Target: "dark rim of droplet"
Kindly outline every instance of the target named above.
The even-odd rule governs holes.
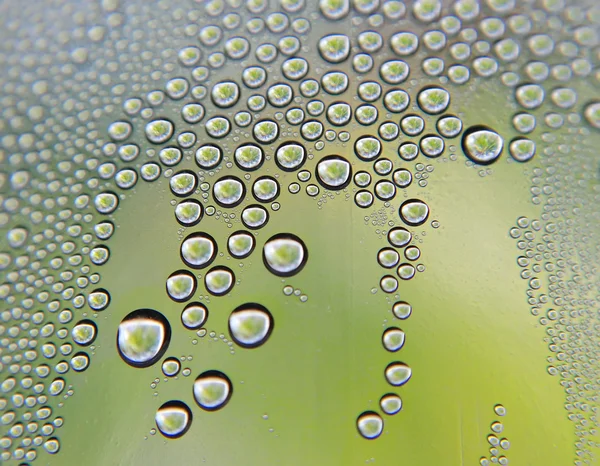
[[[181,369],[181,363],[178,358],[172,357],[167,357],[163,362],[161,368],[165,363],[172,362],[176,363],[177,368],[176,372],[170,375],[164,374],[164,372],[162,373],[166,376],[169,377],[174,377],[179,374],[179,373]]]
[[[177,197],[181,197],[181,198],[190,196],[196,189],[198,185],[198,178],[194,172],[190,170],[182,170],[172,175],[174,176],[173,177],[186,174],[192,176],[194,180],[194,190],[184,193],[177,193],[172,189],[170,189],[172,194]]]
[[[383,427],[381,432],[377,435],[373,437],[367,437],[363,435],[363,434],[358,426],[359,422],[363,417],[370,416],[376,417],[380,419],[382,423],[382,428],[383,426],[383,420],[379,414],[374,411],[365,411],[358,416],[356,423],[357,428],[359,435],[363,438],[367,440],[374,440],[378,438],[381,434],[383,431]]]
[[[253,185],[258,182],[262,180],[269,180],[273,182],[277,185],[277,190],[275,196],[269,199],[262,199],[257,196],[253,188],[252,191],[253,197],[254,197],[256,201],[261,202],[267,203],[273,201],[279,197],[281,191],[279,183],[276,179],[271,176],[262,176],[254,180],[254,181]]]
[[[245,198],[246,193],[246,189],[245,185],[242,180],[236,177],[232,176],[226,176],[217,180],[213,185],[213,196],[212,196],[214,200],[219,206],[228,208],[232,208],[237,206],[242,203]],[[234,203],[228,204],[220,202],[214,193],[215,186],[220,182],[227,180],[235,180],[241,184],[242,192],[239,200]]]
[[[244,211],[248,209],[258,208],[265,212],[265,221],[261,224],[256,226],[252,226],[248,224],[247,224],[242,215],[242,222],[245,227],[252,230],[257,230],[264,227],[268,222],[270,218],[269,212],[261,205],[259,204],[252,204],[245,207]]]
[[[299,266],[295,269],[289,272],[280,272],[275,270],[271,268],[267,260],[263,245],[263,253],[262,255],[264,264],[267,269],[268,270],[275,275],[283,277],[287,277],[295,275],[302,271],[308,259],[308,250],[304,242],[297,236],[293,234],[289,233],[281,233],[273,236],[268,239],[265,243],[265,245],[270,242],[275,240],[284,239],[292,240],[298,242],[301,246],[304,252],[302,261]]]
[[[385,345],[385,338],[388,333],[400,331],[400,332],[404,333],[400,328],[396,327],[389,327],[383,332],[382,337],[382,343],[385,349],[390,352],[396,352],[403,348],[394,349],[396,350],[390,349]]]
[[[163,409],[179,409],[185,411],[188,417],[188,422],[182,431],[174,435],[166,434],[168,433],[163,432],[157,424],[158,431],[164,436],[171,439],[176,439],[181,437],[188,431],[191,426],[193,416],[191,411],[187,404],[177,400],[172,400],[167,402],[160,406],[159,411]]]
[[[386,180],[380,180],[375,184],[374,188],[374,193],[376,197],[380,200],[385,201],[390,201],[396,194],[396,186],[392,181]],[[390,183],[394,190],[394,194],[390,197],[383,197],[379,194],[377,190],[377,186],[382,184],[384,183]]]
[[[177,275],[184,275],[191,278],[193,283],[191,293],[186,297],[181,299],[172,297],[169,293],[168,286],[165,284],[167,295],[171,299],[176,302],[184,302],[190,299],[191,296],[196,292],[197,286],[197,281],[195,276],[187,270],[181,269],[170,274],[167,280]]]
[[[262,305],[257,303],[248,303],[241,305],[234,309],[231,314],[230,317],[239,312],[250,310],[255,310],[263,312],[266,314],[269,320],[269,327],[267,333],[261,341],[251,344],[247,344],[238,340],[234,335],[231,328],[230,320],[228,318],[228,327],[229,333],[233,341],[238,345],[244,348],[250,349],[257,348],[265,344],[270,337],[274,327],[274,320],[272,315],[268,309]]]
[[[110,305],[111,297],[110,293],[105,289],[103,288],[98,288],[93,290],[90,294],[90,295],[94,293],[104,293],[107,297],[105,305],[104,305],[100,308],[96,309],[90,308],[93,312],[97,312],[101,311],[105,309]],[[89,307],[89,302],[88,305]]]
[[[189,235],[185,238],[181,244],[180,251],[180,257],[184,264],[189,267],[195,269],[202,269],[210,266],[216,257],[218,252],[218,248],[217,243],[212,236],[207,233],[201,232],[193,233]],[[210,241],[213,245],[214,250],[211,258],[205,263],[201,265],[197,265],[188,263],[184,257],[182,249],[185,242],[190,239],[194,239],[195,238],[200,238],[205,239]]]
[[[181,321],[185,328],[192,330],[200,329],[206,322],[208,320],[209,312],[208,308],[203,304],[199,302],[193,302],[186,305],[182,312],[181,317]],[[184,312],[193,307],[199,307],[204,309],[205,315],[204,320],[200,324],[193,326],[189,326],[185,323],[183,318]]]
[[[426,222],[430,214],[430,210],[427,204],[423,201],[419,199],[416,199],[412,198],[414,199],[409,199],[403,202],[400,207],[399,210],[400,218],[406,223],[411,226],[417,226],[421,225]],[[423,219],[421,221],[417,222],[412,222],[405,218],[401,213],[404,206],[411,203],[420,203],[424,204],[427,208],[427,213]]]
[[[321,158],[318,162],[315,171],[317,181],[319,182],[324,189],[332,191],[336,191],[341,190],[347,187],[351,182],[353,178],[352,167],[351,163],[346,159],[338,155],[332,155]],[[328,185],[322,181],[318,171],[318,166],[321,162],[325,162],[330,160],[337,160],[342,161],[348,164],[348,168],[349,172],[346,181],[342,185],[336,186],[332,186]]]
[[[74,354],[72,358],[73,359],[77,357],[84,357],[87,359],[87,363],[84,367],[80,368],[78,368],[71,366],[72,369],[76,372],[82,372],[86,370],[89,366],[90,364],[90,360],[89,355],[85,352],[79,352],[75,354]]]
[[[233,393],[233,385],[231,381],[227,375],[219,371],[215,370],[209,370],[200,374],[195,380],[196,381],[208,378],[216,378],[221,379],[227,383],[229,387],[228,395],[223,403],[218,406],[214,407],[210,407],[202,406],[196,399],[194,395],[193,386],[192,387],[192,393],[195,401],[200,408],[206,411],[216,411],[221,409],[227,405],[231,398]]]
[[[265,160],[265,155],[263,150],[256,144],[248,143],[244,143],[234,150],[234,154],[233,158],[236,165],[239,169],[245,172],[249,172],[257,170],[262,166]],[[239,163],[238,159],[235,156],[235,151],[241,147],[253,147],[259,150],[261,154],[259,163],[253,167],[245,167]]]
[[[357,157],[361,160],[365,161],[370,162],[379,157],[382,151],[383,147],[383,145],[376,137],[367,135],[365,136],[359,137],[356,141],[354,147],[354,152]],[[372,139],[376,139],[379,143],[379,149],[376,155],[367,159],[358,154],[357,146],[361,140],[368,139],[366,138]]]
[[[161,121],[166,121],[171,124],[172,130],[172,132],[168,139],[164,141],[159,142],[155,142],[146,137],[146,142],[147,140],[150,144],[157,145],[161,145],[166,143],[172,138],[175,133],[175,126],[174,122],[170,119],[166,117],[156,116],[158,117],[153,117],[152,120],[148,122],[148,124],[153,122],[163,120]]]
[[[235,285],[236,277],[233,271],[229,268],[225,266],[216,266],[206,273],[204,279],[205,285],[205,289],[211,294],[215,296],[221,296],[225,295],[231,291]],[[232,279],[231,284],[227,289],[221,292],[216,293],[209,289],[206,285],[206,281],[208,274],[212,272],[216,272],[217,271],[223,271],[231,274]]]
[[[252,254],[254,250],[256,245],[256,241],[253,234],[251,232],[243,230],[238,230],[230,235],[227,242],[228,251],[231,255],[237,259],[242,259],[247,257]],[[250,249],[246,254],[242,255],[234,255],[229,247],[229,239],[234,236],[241,234],[242,234],[250,236],[252,239],[252,245]]]
[[[458,137],[463,130],[462,120],[460,120],[460,118],[453,114],[444,114],[437,120],[436,124],[436,128],[440,136],[446,139],[454,139]],[[439,128],[442,121],[443,120],[447,118],[455,118],[459,120],[460,122],[460,128],[458,132],[453,136],[449,136],[442,134]]]
[[[489,165],[497,161],[503,153],[505,144],[503,146],[497,157],[488,161],[481,161],[476,159],[471,156],[466,146],[466,140],[468,136],[478,131],[489,131],[498,134],[496,131],[489,127],[484,125],[474,125],[465,130],[463,133],[461,141],[461,146],[464,154],[474,163],[480,165]]]
[[[169,345],[171,337],[171,329],[170,324],[166,317],[161,313],[152,309],[145,308],[136,310],[128,314],[121,322],[122,323],[136,319],[147,319],[156,321],[162,325],[164,329],[164,337],[163,344],[155,356],[150,360],[142,362],[135,362],[128,359],[121,351],[119,345],[119,329],[117,330],[116,343],[117,349],[120,356],[128,365],[137,368],[143,368],[151,366],[161,359],[166,351]]]
[[[348,106],[349,110],[349,116],[348,120],[340,123],[334,121],[330,118],[329,113],[328,111],[324,112],[326,113],[326,117],[330,124],[334,126],[341,127],[346,125],[349,124],[352,118],[352,109],[351,105],[346,102],[342,101],[335,101],[331,103],[330,103],[328,107],[328,109],[334,106],[335,105],[343,104]]]
[[[218,158],[216,162],[209,166],[200,166],[194,154],[194,159],[199,167],[204,170],[208,170],[216,167],[221,163],[223,156],[223,152],[221,148],[217,145],[215,144],[204,144],[198,148],[195,152],[195,154],[199,150],[203,148],[210,147],[216,149],[218,153]]]
[[[280,144],[275,152],[275,157],[273,157],[278,168],[282,170],[282,171],[291,172],[298,170],[305,164],[307,157],[307,153],[306,149],[303,145],[298,142],[294,141],[290,141]],[[294,167],[286,167],[281,164],[278,159],[276,155],[279,150],[284,147],[289,145],[296,145],[301,146],[304,152],[304,155],[300,164]]]
[[[446,148],[443,136],[436,134],[426,134],[421,137],[421,138],[419,142],[420,152],[425,156],[429,158],[436,158],[441,156]],[[442,143],[442,150],[439,154],[435,155],[430,155],[426,153],[423,149],[423,143],[426,138],[431,138],[429,137],[437,138],[435,139],[440,139]]]
[[[79,346],[83,346],[85,347],[91,345],[95,340],[98,334],[98,331],[97,326],[94,321],[87,319],[85,319],[80,321],[75,324],[74,328],[81,325],[88,325],[92,327],[93,329],[93,335],[91,339],[87,342],[83,343],[76,342]]]
[[[194,226],[195,225],[199,223],[202,218],[204,214],[204,210],[202,205],[198,200],[194,199],[186,199],[188,200],[181,201],[178,205],[182,204],[183,203],[191,203],[196,204],[199,208],[200,214],[197,220],[188,223],[180,221],[175,212],[175,217],[178,223],[183,226],[188,227]]]

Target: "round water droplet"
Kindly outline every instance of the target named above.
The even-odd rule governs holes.
[[[231,255],[236,258],[241,259],[247,257],[251,254],[254,249],[255,245],[255,240],[252,234],[248,232],[242,231],[237,231],[230,236],[227,243],[228,250]]]
[[[444,137],[449,138],[453,138],[457,136],[462,130],[462,121],[458,117],[452,116],[444,116],[439,119],[436,124],[438,132]]]
[[[306,150],[302,145],[295,143],[284,143],[277,149],[276,156],[276,162],[279,168],[285,171],[291,171],[299,169],[304,164],[306,157]]]
[[[380,68],[379,72],[381,77],[386,83],[391,84],[398,84],[406,80],[408,77],[410,69],[407,63],[401,60],[391,60],[383,63]]]
[[[270,202],[274,200],[278,197],[279,193],[279,185],[275,178],[268,176],[264,176],[255,180],[252,187],[252,191],[253,195],[257,201],[262,202]]]
[[[165,142],[170,139],[174,132],[174,127],[173,123],[168,120],[164,119],[158,119],[160,120],[155,120],[148,123],[145,128],[145,132],[147,139],[151,142],[155,144],[161,144]]]
[[[399,256],[398,252],[394,249],[388,247],[386,248],[382,248],[378,253],[377,258],[378,262],[382,267],[387,268],[393,268],[398,264],[399,260]]]
[[[270,238],[265,244],[263,250],[263,260],[265,265],[270,272],[276,275],[285,277],[295,275],[300,272],[306,263],[308,256],[308,252],[305,245],[301,239],[292,234],[278,234]]]
[[[390,275],[386,275],[381,278],[380,282],[380,286],[382,290],[386,293],[395,293],[398,288],[398,283],[397,279]]]
[[[419,40],[417,35],[413,33],[409,32],[400,32],[393,35],[390,40],[390,45],[392,49],[397,55],[402,56],[408,56],[413,54],[417,51],[419,44]]]
[[[171,357],[164,360],[162,364],[162,371],[165,376],[170,377],[175,377],[179,373],[181,366],[180,362],[177,358]]]
[[[87,346],[91,345],[94,341],[97,335],[97,327],[95,323],[90,320],[86,319],[78,322],[73,328],[71,334],[74,342],[81,346]]]
[[[156,425],[161,434],[168,438],[177,438],[183,436],[190,428],[192,420],[192,415],[191,411],[187,405],[180,401],[170,401],[163,404],[157,411],[155,417]]]
[[[212,145],[203,145],[196,151],[195,158],[196,162],[200,168],[206,169],[210,169],[215,167],[219,165],[222,159],[222,150],[218,146]]]
[[[237,166],[241,169],[247,171],[252,171],[258,169],[263,164],[264,158],[263,150],[259,146],[252,144],[246,144],[239,147],[235,150],[234,157]]]
[[[517,138],[512,141],[509,145],[509,152],[512,157],[516,160],[520,162],[526,162],[532,159],[536,152],[536,145],[534,141],[524,138]]]
[[[497,160],[501,153],[503,148],[503,139],[499,134],[488,128],[483,126],[473,126],[463,133],[462,144],[462,148],[466,155],[473,161],[480,164],[490,164]]]
[[[118,197],[115,193],[109,192],[102,192],[95,196],[94,203],[97,211],[102,214],[109,214],[115,211],[119,205],[119,201]]]
[[[370,161],[376,159],[380,155],[382,147],[380,142],[377,138],[370,136],[366,136],[358,139],[357,140],[354,147],[355,153],[360,160]]]
[[[253,130],[253,134],[256,140],[260,143],[264,144],[268,144],[274,142],[277,138],[279,134],[279,126],[275,121],[271,120],[261,120],[254,125]]]
[[[402,400],[398,395],[390,393],[383,396],[380,400],[380,405],[381,409],[385,414],[392,415],[397,414],[402,408]]]
[[[187,227],[196,225],[202,218],[203,210],[202,206],[198,200],[191,199],[180,202],[175,209],[175,216],[178,222],[182,225]]]
[[[331,63],[340,63],[348,58],[350,51],[350,40],[347,35],[339,34],[333,34],[321,38],[318,44],[318,48],[321,55],[325,60]]]
[[[206,290],[211,294],[218,296],[226,295],[233,287],[235,283],[235,274],[228,268],[223,266],[219,266],[213,268],[206,273],[204,281]]]
[[[273,318],[270,312],[264,306],[254,303],[249,303],[238,307],[231,314],[229,318],[229,331],[232,338],[235,343],[245,348],[254,348],[263,345],[268,339],[273,329]]]
[[[184,197],[189,195],[194,192],[197,186],[197,178],[195,174],[191,171],[186,171],[179,172],[171,177],[169,181],[169,185],[172,193],[179,197]]]
[[[250,205],[245,208],[242,212],[241,218],[244,225],[245,226],[250,229],[258,229],[264,226],[268,222],[269,218],[269,214],[266,209],[259,205]]]
[[[352,174],[350,163],[345,159],[339,156],[332,155],[325,157],[318,162],[317,167],[317,179],[326,189],[339,190],[345,188],[351,180]]]
[[[355,193],[355,202],[358,207],[363,208],[367,208],[372,205],[374,201],[374,197],[372,193],[366,190],[361,190]]]
[[[395,352],[401,349],[405,342],[405,334],[402,330],[398,328],[393,327],[385,330],[382,336],[382,342],[385,349],[391,352]]]
[[[205,324],[208,317],[208,310],[204,304],[194,302],[187,305],[182,312],[181,316],[181,320],[184,326],[188,329],[195,330],[201,328]]]
[[[195,292],[197,286],[196,277],[189,272],[184,270],[180,270],[170,275],[166,282],[166,287],[167,293],[175,302],[183,302],[189,299]]]
[[[95,311],[101,311],[107,308],[110,303],[110,295],[107,290],[101,289],[97,289],[93,291],[88,295],[88,303],[89,307]]]
[[[155,310],[147,309],[139,309],[128,314],[119,325],[117,336],[117,346],[120,355],[126,363],[134,367],[142,368],[150,366],[159,360],[165,352],[169,344],[171,336],[171,329],[168,321],[165,316]]]
[[[190,235],[183,241],[180,249],[181,257],[185,264],[190,267],[198,269],[206,267],[212,263],[217,253],[217,245],[215,240],[209,235],[205,233],[194,233]]]
[[[207,411],[215,411],[222,408],[227,404],[231,397],[233,392],[233,387],[228,377],[222,372],[211,370],[203,373],[198,376],[194,382],[193,387],[193,395],[196,402],[201,408]]]
[[[386,367],[385,371],[385,375],[386,379],[391,385],[398,386],[404,385],[412,377],[412,372],[409,366],[401,362],[393,362]]]
[[[416,199],[409,199],[402,204],[399,210],[400,216],[405,223],[412,226],[417,226],[423,224],[427,219],[429,215],[429,208],[426,203],[420,200]]]
[[[357,429],[361,436],[367,439],[374,439],[380,436],[383,430],[384,425],[383,420],[380,415],[374,412],[370,411],[366,411],[360,415],[357,419]]]
[[[231,81],[224,81],[214,85],[211,92],[211,96],[214,104],[222,108],[227,108],[231,107],[237,103],[239,99],[240,95],[239,86],[235,82]]]
[[[242,181],[235,177],[225,177],[218,180],[213,186],[213,196],[215,201],[222,207],[234,207],[241,203],[245,195],[245,187]]]
[[[593,102],[586,105],[584,112],[584,116],[588,123],[593,127],[600,130],[600,102]]]

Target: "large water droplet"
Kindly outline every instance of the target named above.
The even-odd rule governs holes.
[[[168,321],[163,314],[151,309],[139,309],[128,314],[119,325],[117,335],[117,346],[120,355],[126,363],[134,367],[142,368],[150,366],[159,360],[164,354],[169,344],[171,336],[171,329]]]
[[[386,367],[385,372],[385,376],[387,380],[391,385],[398,386],[404,385],[411,378],[412,372],[409,366],[401,362],[393,362]]]
[[[273,329],[273,318],[270,312],[264,306],[254,303],[249,303],[238,307],[231,314],[229,318],[229,331],[233,340],[239,345],[246,348],[254,348],[263,345],[269,337]]]
[[[157,411],[155,417],[155,421],[158,429],[164,437],[173,438],[178,438],[185,434],[190,428],[192,420],[192,415],[191,411],[187,405],[180,401],[170,401],[163,404]]]
[[[383,420],[380,415],[372,411],[368,411],[361,414],[357,419],[357,428],[361,436],[367,439],[374,439],[380,436],[383,430],[384,425]]]
[[[463,134],[462,143],[463,150],[468,157],[473,161],[480,164],[490,164],[497,160],[501,153],[503,148],[503,140],[499,134],[488,128],[483,126],[475,126],[470,128]]]
[[[420,200],[416,199],[409,199],[402,204],[399,210],[400,216],[405,223],[412,226],[417,226],[423,224],[427,219],[429,215],[429,208],[426,203]]]
[[[229,378],[222,372],[212,370],[205,372],[198,376],[193,385],[193,396],[198,405],[203,409],[209,411],[214,411],[220,409],[225,406],[232,396],[233,388]]]
[[[291,276],[300,272],[306,263],[308,256],[308,252],[305,245],[301,239],[294,235],[290,234],[279,234],[270,238],[265,244],[263,251],[263,260],[268,270],[276,275],[283,276]]]
[[[352,176],[350,163],[345,159],[339,156],[326,156],[317,163],[317,177],[320,183],[326,188],[334,190],[338,190],[342,189],[348,185]]]

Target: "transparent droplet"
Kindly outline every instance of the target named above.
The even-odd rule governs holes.
[[[308,252],[305,245],[300,238],[291,234],[278,234],[270,238],[265,244],[263,250],[263,258],[265,265],[270,272],[276,275],[285,277],[295,275],[300,272],[306,263],[308,256]]]
[[[182,312],[181,316],[181,320],[184,326],[188,329],[196,330],[202,327],[205,323],[208,317],[208,310],[204,304],[198,303],[189,303]]]
[[[170,401],[163,404],[157,411],[155,417],[156,425],[161,434],[168,438],[177,438],[183,436],[190,428],[192,420],[192,415],[191,411],[187,405],[180,401]]]
[[[404,385],[412,377],[412,372],[409,366],[401,362],[393,362],[386,367],[385,371],[385,375],[386,379],[391,385],[398,386]]]
[[[384,425],[383,420],[380,415],[372,411],[368,411],[361,414],[357,419],[357,428],[361,436],[367,439],[374,439],[380,436],[383,430]]]
[[[481,164],[489,164],[497,160],[501,153],[503,148],[503,140],[499,134],[483,126],[475,126],[470,128],[463,134],[462,143],[463,150],[468,157],[475,162]]]
[[[215,240],[209,235],[205,233],[193,233],[187,237],[182,243],[180,249],[181,257],[185,264],[193,268],[204,268],[211,264],[217,253],[217,245]]]
[[[228,377],[222,372],[210,370],[203,373],[198,376],[194,382],[193,387],[193,395],[196,402],[201,408],[207,411],[214,411],[222,408],[227,404],[231,397],[233,392],[233,387]]]
[[[238,307],[231,314],[229,318],[229,332],[234,342],[239,345],[246,348],[254,348],[263,345],[268,339],[273,329],[273,318],[270,312],[264,306],[254,303],[249,303]]]
[[[194,294],[197,285],[195,276],[189,272],[184,270],[180,270],[170,275],[166,282],[166,287],[167,293],[175,302],[182,302],[187,300]]]
[[[412,226],[417,226],[423,224],[427,219],[429,215],[429,208],[426,203],[420,200],[416,199],[409,199],[402,204],[399,210],[400,216],[405,223]]]

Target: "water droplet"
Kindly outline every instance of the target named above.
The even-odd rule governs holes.
[[[380,405],[381,409],[385,414],[392,415],[397,414],[402,408],[402,400],[398,395],[389,393],[383,396],[380,400]]]
[[[263,260],[268,270],[275,275],[286,277],[295,275],[300,272],[306,263],[308,256],[308,252],[305,245],[300,238],[291,234],[278,234],[270,238],[265,244],[263,250]]]
[[[405,223],[412,226],[417,226],[423,224],[427,219],[429,215],[429,208],[426,203],[420,200],[415,199],[411,199],[404,202],[401,206],[399,210],[400,216]]]
[[[350,51],[350,41],[347,35],[339,34],[332,34],[322,37],[318,44],[319,51],[322,57],[327,61],[331,63],[338,63],[342,62],[348,58]]]
[[[81,346],[87,346],[91,345],[94,341],[97,335],[97,327],[95,323],[90,320],[86,319],[78,322],[73,328],[71,334],[74,342]]]
[[[398,386],[404,385],[411,378],[412,374],[410,367],[405,364],[401,362],[393,362],[386,367],[385,371],[385,375],[386,379],[391,385]]]
[[[322,185],[327,189],[338,190],[342,189],[348,185],[352,176],[350,162],[339,156],[327,156],[320,160],[317,165],[317,178]]]
[[[482,126],[473,126],[463,133],[462,144],[463,150],[468,157],[475,162],[481,164],[490,164],[497,160],[502,151],[504,142],[501,136],[492,130]]]
[[[191,411],[187,405],[180,401],[170,401],[163,404],[157,411],[155,417],[156,426],[161,433],[168,438],[177,438],[183,436],[190,428],[192,420],[192,415]]]
[[[255,240],[251,233],[243,231],[239,231],[234,233],[229,237],[227,245],[229,253],[234,257],[241,259],[247,257],[251,254],[254,249],[255,245]]]
[[[216,296],[221,296],[227,294],[233,287],[235,283],[235,274],[228,268],[223,266],[219,266],[213,268],[206,273],[204,283],[205,281],[205,287],[208,292]]]
[[[515,138],[509,145],[509,152],[512,157],[516,160],[520,162],[526,162],[532,159],[535,154],[536,150],[536,144],[531,140],[524,138]]]
[[[161,358],[165,352],[169,344],[171,336],[171,329],[168,321],[165,316],[155,310],[147,309],[139,309],[128,314],[119,325],[117,335],[117,344],[119,353],[125,362],[131,366],[141,368],[151,366]]]
[[[215,201],[220,205],[224,207],[234,207],[241,203],[245,194],[245,187],[242,181],[234,177],[225,177],[218,180],[213,186],[213,196]]]
[[[222,372],[211,370],[203,373],[196,378],[193,385],[193,393],[196,403],[203,409],[207,411],[214,411],[222,408],[227,404],[231,397],[233,392],[233,387],[228,377]]]
[[[270,312],[264,306],[254,303],[249,303],[238,307],[231,314],[229,318],[229,331],[233,341],[239,345],[246,348],[254,348],[263,345],[269,337],[273,329],[273,318]]]
[[[197,285],[196,278],[189,271],[181,270],[170,275],[166,282],[166,287],[167,293],[175,302],[183,302],[189,299],[195,292]]]
[[[165,119],[160,119],[149,122],[146,126],[145,131],[147,139],[151,142],[155,144],[161,144],[165,142],[170,139],[174,131],[174,127],[173,123]]]
[[[188,329],[195,330],[201,328],[205,323],[208,317],[208,310],[204,304],[198,303],[189,303],[182,312],[181,316],[181,320],[184,326]]]
[[[374,412],[370,411],[366,411],[360,415],[357,419],[357,427],[359,432],[361,436],[367,439],[374,439],[380,436],[383,430],[384,425],[383,420],[380,415]]]
[[[401,349],[405,342],[405,334],[402,330],[398,328],[393,327],[385,330],[382,337],[383,347],[384,345],[385,349],[391,352],[395,352]]]

